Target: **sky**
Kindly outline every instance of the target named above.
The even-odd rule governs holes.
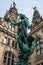
[[[42,17],[43,17],[43,0],[0,0],[0,17],[4,17],[5,14],[8,9],[9,11],[10,6],[12,5],[13,1],[16,3],[16,7],[19,13],[25,14],[29,19],[30,23],[32,20],[33,14],[34,12],[33,7],[36,7]]]

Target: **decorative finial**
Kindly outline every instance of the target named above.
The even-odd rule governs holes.
[[[12,5],[10,5],[10,8],[12,8]]]
[[[34,10],[36,10],[36,7],[33,7]]]
[[[13,2],[13,7],[17,6],[16,5],[14,1]]]

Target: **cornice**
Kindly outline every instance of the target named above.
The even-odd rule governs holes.
[[[7,30],[5,30],[5,29],[0,27],[0,31],[5,33],[15,38],[15,33],[12,33]]]

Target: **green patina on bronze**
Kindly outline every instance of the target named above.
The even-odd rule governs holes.
[[[14,1],[13,3],[13,7],[17,6],[16,5]]]
[[[10,20],[12,19],[7,19],[3,18],[8,22],[9,22],[14,25],[17,25],[18,27],[18,36],[16,36],[16,39],[19,45],[20,49],[19,58],[18,56],[19,60],[20,61],[16,62],[18,63],[13,65],[29,65],[28,62],[28,61],[30,57],[34,51],[35,45],[35,41],[34,37],[30,36],[32,35],[28,36],[27,33],[27,27],[29,29],[31,26],[29,22],[27,17],[25,15],[21,14],[19,15],[21,20],[22,21],[17,22]]]

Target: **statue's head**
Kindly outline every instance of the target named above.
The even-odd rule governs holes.
[[[24,14],[19,14],[21,20],[24,20],[25,26],[29,28],[31,27],[31,23],[30,25],[29,20]]]
[[[25,17],[25,15],[20,13],[19,15],[21,20],[23,20]]]

